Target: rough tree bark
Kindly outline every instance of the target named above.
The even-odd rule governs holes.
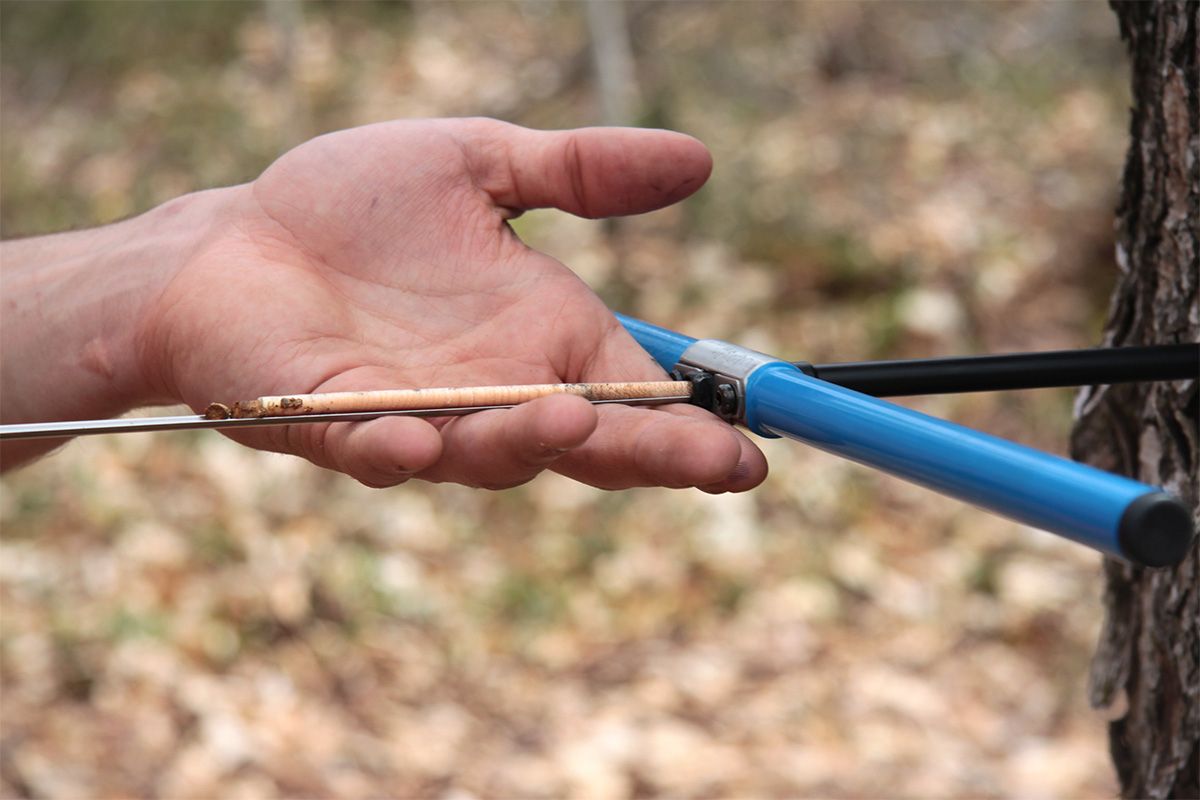
[[[1125,164],[1116,224],[1116,258],[1119,274],[1104,338],[1107,345],[1196,342],[1200,337],[1200,235],[1200,71],[1198,2],[1114,2],[1113,6],[1132,59],[1132,140]],[[1106,560],[1105,624],[1092,665],[1090,700],[1095,707],[1112,708],[1118,716],[1110,725],[1110,748],[1124,797],[1200,798],[1200,548],[1196,544],[1176,569],[1144,570],[1112,560]],[[1180,382],[1089,388],[1079,397],[1079,418],[1072,440],[1072,455],[1100,467],[1162,485],[1198,509],[1198,379]]]

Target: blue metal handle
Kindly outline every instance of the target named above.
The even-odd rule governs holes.
[[[618,313],[614,314],[622,325],[653,358],[668,372],[673,370],[688,347],[697,341],[696,339],[650,323]]]
[[[745,386],[745,423],[754,433],[777,434],[801,441],[1138,564],[1160,566],[1178,562],[1186,553],[1193,533],[1191,515],[1184,505],[1157,488],[985,434],[808,376],[789,363],[778,360],[751,371]],[[618,315],[623,325],[665,369],[672,369],[695,339],[641,321]]]

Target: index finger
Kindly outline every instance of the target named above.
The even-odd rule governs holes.
[[[654,408],[614,406],[599,409],[597,429],[586,443],[556,463],[554,470],[578,480],[605,488],[627,488],[635,486],[701,487],[709,491],[743,491],[759,484],[767,475],[767,463],[761,451],[745,435],[714,415],[694,406],[679,404]],[[615,319],[584,368],[581,380],[662,380],[666,373]]]

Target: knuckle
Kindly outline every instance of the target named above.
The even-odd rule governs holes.
[[[287,451],[300,456],[319,466],[341,469],[341,467],[331,461],[327,447],[327,441],[329,424],[306,424],[304,425],[288,425],[282,426],[285,447]]]
[[[571,194],[578,213],[584,216],[589,216],[583,159],[578,135],[572,131],[567,136],[562,148],[563,170],[568,182]]]

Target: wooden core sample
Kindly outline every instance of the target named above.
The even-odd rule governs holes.
[[[514,405],[542,397],[558,394],[576,395],[591,401],[618,402],[624,400],[662,399],[676,398],[685,402],[691,395],[691,383],[684,381],[661,381],[657,382],[626,382],[489,386],[481,387],[433,388],[320,393],[260,397],[254,400],[234,403],[230,415],[236,418],[417,409],[460,409],[481,406],[497,406]]]

